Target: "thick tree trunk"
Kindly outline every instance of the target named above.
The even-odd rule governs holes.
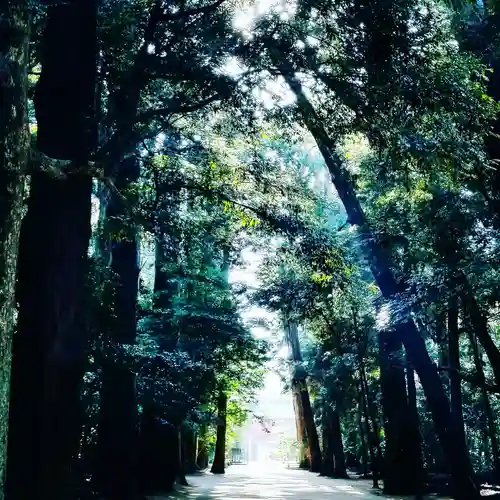
[[[322,458],[318,435],[315,423],[309,395],[305,373],[300,365],[302,362],[302,357],[301,353],[297,327],[296,323],[290,322],[287,326],[287,337],[291,350],[293,360],[295,364],[294,373],[292,377],[292,385],[297,388],[300,399],[300,407],[302,411],[304,424],[307,436],[308,446],[310,453],[310,470],[313,472],[321,472],[322,466]]]
[[[29,498],[28,492],[41,499],[58,499],[61,489],[73,487],[67,484],[71,461],[78,449],[81,429],[80,389],[86,361],[87,333],[83,308],[83,298],[87,253],[90,234],[90,200],[92,185],[91,178],[73,176],[67,180],[54,180],[41,173],[33,175],[27,214],[22,224],[19,261],[18,284],[19,319],[13,349],[12,386],[8,456],[8,486],[9,498]],[[27,474],[32,480],[26,481]]]
[[[66,3],[56,3],[50,6],[42,44],[42,71],[35,91],[35,112],[38,126],[37,149],[53,165],[53,159],[64,160],[66,175],[64,179],[53,179],[43,172],[32,175],[28,211],[21,228],[18,283],[19,321],[13,346],[12,391],[9,431],[7,489],[10,498],[52,500],[69,499],[76,488],[71,482],[71,462],[78,450],[81,431],[80,389],[86,361],[87,333],[83,304],[87,254],[90,235],[91,200],[92,180],[88,175],[76,173],[81,167],[85,170],[88,157],[95,145],[95,125],[92,118],[95,99],[96,65],[96,2],[92,0],[76,0]]]
[[[105,498],[111,500],[133,498],[136,491],[134,458],[136,454],[137,420],[137,407],[135,383],[135,374],[128,368],[113,353],[113,348],[102,357],[102,366],[98,436],[97,478],[98,488]],[[114,313],[110,330],[105,341],[116,348],[136,343],[136,308],[138,290],[139,268],[138,236],[131,223],[123,222],[127,215],[127,209],[123,201],[114,195],[107,208],[106,221],[107,230],[110,234],[111,246],[111,266],[116,282]],[[137,180],[139,173],[139,167],[135,159],[122,163],[119,179],[116,184],[118,189],[122,189],[130,182]],[[113,462],[113,467],[108,466]]]
[[[297,98],[297,103],[306,125],[316,141],[332,177],[332,181],[347,212],[349,222],[359,227],[368,256],[371,270],[379,288],[386,299],[390,299],[407,287],[396,282],[391,271],[390,263],[372,231],[357,197],[347,171],[342,165],[342,161],[335,152],[335,145],[326,132],[313,107],[306,97],[299,81],[295,76],[293,70],[278,51],[275,57],[282,74]],[[457,499],[471,500],[480,498],[479,490],[474,480],[468,452],[457,440],[460,433],[460,428],[451,413],[448,401],[437,370],[429,355],[424,341],[413,320],[406,320],[395,326],[397,335],[401,338],[411,363],[418,375],[428,402],[439,438],[450,464],[455,484]]]
[[[227,395],[221,390],[218,396],[218,413],[217,417],[218,419],[216,443],[214,460],[210,471],[214,474],[225,474],[225,459],[226,437],[227,415]]]
[[[13,333],[15,328],[15,289],[19,239],[22,215],[24,184],[24,175],[28,159],[29,137],[26,95],[30,10],[29,2],[22,0],[15,0],[0,4],[0,30],[11,30],[11,36],[0,36],[0,71],[3,79],[0,83],[0,360],[0,500],[4,499],[4,481],[6,469],[7,443]]]
[[[384,493],[389,494],[401,495],[418,493],[421,489],[419,482],[421,475],[414,469],[415,463],[414,458],[418,453],[418,449],[415,449],[415,437],[418,433],[418,428],[414,428],[416,422],[411,417],[407,394],[405,370],[401,341],[393,331],[383,331],[379,332],[381,376],[382,402],[385,420],[385,440],[386,444],[384,466]]]

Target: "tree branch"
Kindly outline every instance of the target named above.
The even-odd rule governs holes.
[[[136,123],[171,114],[192,112],[198,110],[219,99],[220,99],[219,94],[215,94],[205,99],[191,105],[185,104],[184,105],[179,101],[172,100],[170,105],[161,108],[151,109],[138,114],[136,118]]]
[[[211,4],[205,6],[172,13],[164,13],[161,17],[161,21],[166,22],[170,21],[174,21],[184,19],[200,14],[207,14],[214,11],[227,0],[218,0]]]

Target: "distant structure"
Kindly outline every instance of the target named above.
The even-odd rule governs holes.
[[[296,429],[293,405],[291,395],[281,393],[281,384],[277,375],[271,372],[267,374],[265,387],[260,395],[258,403],[249,407],[251,415],[246,424],[237,431],[237,438],[233,448],[241,451],[242,461],[246,463],[255,461],[280,460],[279,452],[281,441],[286,440],[296,440]],[[265,422],[263,426],[261,419]]]

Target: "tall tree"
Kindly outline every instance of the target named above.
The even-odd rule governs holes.
[[[82,305],[90,229],[92,179],[85,169],[91,153],[95,147],[96,132],[93,117],[95,97],[97,40],[96,29],[97,2],[76,0],[49,6],[41,50],[42,71],[35,92],[35,110],[37,121],[37,148],[40,155],[40,170],[32,175],[28,210],[23,222],[21,232],[18,283],[19,320],[13,348],[12,385],[8,454],[7,491],[9,498],[69,498],[71,461],[78,451],[81,424],[80,391],[86,361],[87,333],[85,317]],[[62,176],[55,177],[42,169],[55,165],[57,173],[62,166]],[[24,481],[27,473],[32,481]]]
[[[4,481],[6,469],[7,443],[12,351],[12,342],[15,326],[15,289],[19,236],[22,214],[22,205],[25,179],[24,174],[27,166],[29,150],[29,133],[27,119],[27,80],[30,19],[28,2],[21,0],[2,4],[0,8],[0,285],[0,349],[2,361],[0,369],[0,499],[4,497]]]

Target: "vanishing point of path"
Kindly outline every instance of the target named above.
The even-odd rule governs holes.
[[[187,476],[189,486],[170,496],[149,497],[153,500],[173,499],[178,500],[324,500],[355,500],[394,499],[398,498],[377,494],[370,489],[370,481],[344,480],[325,478],[309,472],[296,469],[288,469],[281,465],[267,462],[260,465],[256,464],[244,465],[234,465],[228,468],[225,475],[213,475],[209,473],[199,475]]]

